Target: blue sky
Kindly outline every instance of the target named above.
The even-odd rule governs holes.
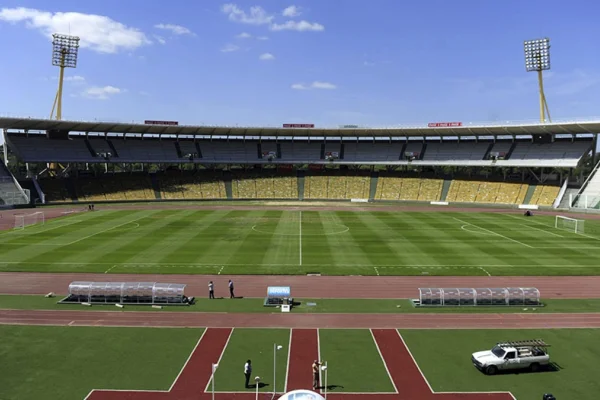
[[[0,114],[43,117],[49,115],[56,89],[58,69],[52,66],[49,33],[71,33],[83,38],[77,70],[68,70],[62,118],[140,121],[145,119],[176,120],[183,124],[258,125],[278,126],[284,123],[314,123],[321,127],[343,124],[382,126],[401,124],[423,124],[436,121],[497,121],[536,120],[539,116],[536,75],[525,71],[522,40],[550,36],[552,69],[546,76],[546,94],[553,119],[582,118],[600,116],[596,94],[600,88],[600,46],[597,23],[600,2],[589,0],[560,1],[424,0],[418,1],[384,0],[295,0],[211,1],[85,0],[3,0],[0,4],[0,44],[4,50],[0,80]]]

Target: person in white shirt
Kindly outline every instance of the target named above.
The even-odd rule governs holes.
[[[249,383],[252,372],[252,369],[251,360],[247,360],[244,367],[245,383],[245,388],[250,388]]]
[[[235,298],[234,291],[234,286],[232,280],[229,280],[228,287],[229,285],[230,297],[231,299]]]
[[[209,299],[214,299],[214,285],[212,281],[210,281],[208,285],[209,291]]]

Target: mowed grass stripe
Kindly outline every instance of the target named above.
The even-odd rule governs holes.
[[[337,234],[329,235],[325,235],[327,221],[322,220],[320,212],[310,211],[302,211],[302,234],[303,264],[308,272],[321,272],[318,266],[321,264],[334,265],[338,262],[337,257],[341,258],[345,257],[345,252],[338,248],[332,248],[331,238],[328,236],[336,236]],[[347,233],[339,233],[347,238]],[[339,227],[341,232],[343,228]]]
[[[370,331],[363,329],[344,330],[340,329],[319,329],[319,336],[321,361],[327,361],[328,369],[328,384],[331,392],[395,392],[393,385],[386,370],[384,363],[378,351]],[[325,385],[324,380],[320,384]]]
[[[245,389],[244,384],[244,364],[249,358],[252,362],[252,377],[259,376],[264,387],[260,392],[273,392],[273,344],[284,346],[277,354],[277,391],[281,393],[284,391],[287,366],[287,357],[289,345],[290,329],[253,329],[235,328],[232,333],[221,359],[215,375],[215,390],[221,392],[241,392],[246,391],[253,394],[254,389]],[[251,379],[250,385],[254,384]]]
[[[157,258],[173,243],[180,230],[189,231],[183,219],[187,216],[193,215],[194,211],[183,211],[169,210],[165,212],[160,212],[150,215],[142,220],[139,228],[134,229],[125,237],[118,237],[107,242],[104,246],[109,246],[113,251],[92,254],[88,257],[94,262],[111,262],[117,264],[110,272],[125,272],[134,273],[138,272],[138,264],[143,264],[149,262],[156,262]],[[126,265],[119,266],[119,262]]]
[[[269,210],[259,215],[253,214],[249,214],[250,217],[258,217],[256,218],[251,218],[246,225],[239,229],[238,236],[237,252],[230,255],[228,262],[235,263],[246,263],[260,265],[270,253],[272,249],[274,233],[275,233],[274,224],[279,227],[283,221],[288,220],[286,231],[292,233],[294,226],[298,226],[298,219],[286,212]],[[266,232],[259,233],[252,229],[256,220],[264,220],[270,221],[267,223],[273,227]],[[289,247],[288,262],[289,264],[292,258],[296,259],[299,250]],[[287,236],[289,242],[293,242],[299,239],[296,235]],[[277,262],[271,261],[263,264],[277,265]],[[281,267],[274,266],[274,270],[280,269]]]
[[[279,264],[287,270],[294,270],[296,266],[300,264],[300,211],[281,211],[279,215],[279,220],[275,221],[270,220],[256,225],[254,235],[255,239],[260,239],[265,241],[269,240],[269,245],[262,255],[261,264],[275,265]]]
[[[43,235],[52,235],[49,237],[30,237],[31,245],[15,249],[10,248],[4,255],[3,260],[30,262],[44,262],[61,261],[64,255],[78,254],[79,252],[71,247],[63,244],[70,243],[77,239],[111,228],[123,222],[139,218],[142,213],[114,212],[111,211],[86,218],[84,222],[59,228]],[[57,246],[37,246],[40,242],[49,243],[53,243]],[[101,239],[96,243],[102,243]]]

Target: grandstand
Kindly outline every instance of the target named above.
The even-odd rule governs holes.
[[[447,128],[341,129],[224,128],[98,123],[0,118],[0,126],[10,150],[22,163],[44,165],[68,165],[62,171],[44,167],[34,178],[39,198],[51,203],[67,202],[246,199],[350,200],[433,202],[553,206],[564,192],[566,177],[543,168],[576,168],[588,153],[595,155],[595,136],[585,135],[600,127],[600,123],[503,126],[475,126]],[[88,172],[89,165],[104,164],[106,173]],[[151,172],[133,171],[128,165],[154,166]],[[18,183],[4,167],[4,185]],[[448,173],[444,168],[471,168],[470,172],[452,171]],[[19,193],[22,189],[10,187],[11,193]],[[484,175],[477,171],[488,167]],[[593,181],[587,188],[597,187]]]

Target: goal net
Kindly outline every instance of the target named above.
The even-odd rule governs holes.
[[[34,212],[36,213],[15,215],[15,222],[14,229],[23,229],[28,226],[37,225],[45,225],[45,216],[43,212]]]
[[[563,216],[555,216],[555,228],[563,230],[571,231],[571,232],[583,234],[585,232],[584,227],[584,220],[580,220]]]

